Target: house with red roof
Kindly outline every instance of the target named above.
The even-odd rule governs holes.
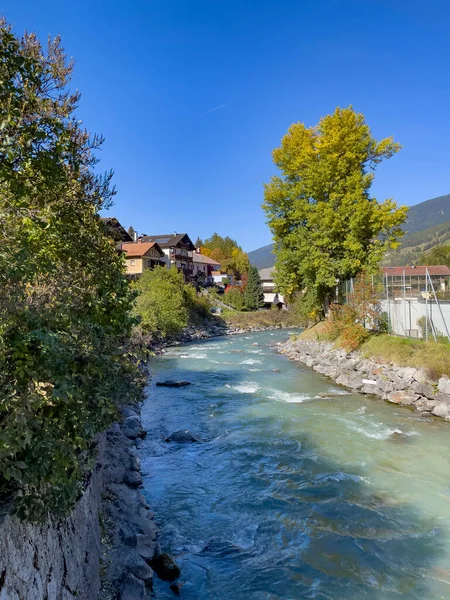
[[[130,242],[122,243],[121,249],[126,255],[125,260],[127,276],[131,279],[136,279],[141,276],[146,269],[152,269],[156,266],[166,266],[165,259],[165,254],[157,242],[143,242],[138,240],[137,242]]]

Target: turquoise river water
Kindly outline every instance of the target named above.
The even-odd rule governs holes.
[[[347,393],[326,378],[276,353],[276,343],[287,339],[289,332],[269,332],[221,338],[171,349],[151,363],[152,378],[142,415],[147,434],[141,453],[144,493],[161,527],[161,548],[174,556],[182,571],[181,597],[190,600],[291,600],[307,598],[341,600],[450,599],[450,424],[422,417],[408,409],[391,405],[373,397]],[[163,439],[178,429],[190,429],[207,441],[201,444],[166,443]],[[155,387],[156,380],[187,379],[193,385],[178,389]],[[166,582],[155,581],[155,597],[163,600],[175,597]]]

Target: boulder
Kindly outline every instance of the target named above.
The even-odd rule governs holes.
[[[415,374],[414,372],[413,379],[418,382],[425,384],[429,382],[429,377],[425,369],[421,368],[417,369],[416,368]]]
[[[435,391],[431,385],[415,381],[411,386],[411,390],[416,393],[426,397],[430,398],[434,397],[434,393]]]
[[[445,376],[443,376],[439,379],[438,384],[438,389],[441,393],[450,395],[450,379]]]
[[[439,417],[446,418],[450,417],[450,405],[445,402],[441,402],[432,410],[432,414]]]
[[[350,379],[349,375],[345,373],[341,373],[337,379],[336,378],[336,383],[343,386],[348,386],[349,379]]]
[[[138,553],[133,550],[128,550],[125,554],[122,559],[122,564],[125,564],[125,569],[135,577],[145,582],[146,587],[151,588],[153,585],[153,572],[151,568],[147,563]]]
[[[127,486],[134,488],[140,487],[143,483],[142,477],[138,471],[129,471],[127,470],[124,475],[123,479]]]
[[[123,579],[120,585],[119,590],[119,600],[146,600],[147,596],[144,582],[136,577],[130,573],[127,573]]]
[[[378,383],[365,383],[362,389],[361,390],[362,393],[366,394],[383,395],[379,393],[382,392],[377,384]]]
[[[174,560],[170,555],[164,553],[150,560],[149,563],[153,570],[158,576],[161,579],[167,581],[173,581],[180,576],[180,569]]]
[[[410,367],[399,367],[395,369],[398,376],[404,379],[408,380],[413,378],[416,372],[416,368]]]
[[[189,442],[198,443],[202,443],[204,440],[189,430],[180,430],[172,433],[169,437],[165,439],[166,442],[189,443]]]
[[[398,390],[400,391],[395,391],[388,394],[387,398],[386,398],[389,402],[397,404],[410,405],[419,399],[419,395],[406,391]]]
[[[364,386],[363,379],[359,377],[350,377],[347,386],[355,390],[361,390]]]
[[[172,381],[168,380],[166,381],[156,382],[156,386],[167,387],[181,387],[191,385],[191,382],[185,381]]]

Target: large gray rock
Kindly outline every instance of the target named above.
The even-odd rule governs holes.
[[[438,384],[438,389],[441,393],[450,395],[450,379],[445,376],[443,376],[439,379]]]
[[[347,387],[350,379],[349,375],[346,373],[341,373],[337,379],[336,378],[336,383],[340,385],[345,386]]]
[[[193,433],[189,430],[180,430],[172,433],[169,437],[164,440],[167,442],[187,443],[191,442],[196,443],[201,443],[204,441],[200,437]]]
[[[125,554],[123,561],[128,572],[137,578],[143,581],[146,587],[151,588],[153,585],[153,571],[147,563],[138,553],[133,550],[128,550]]]
[[[432,414],[439,417],[446,418],[450,417],[450,405],[445,402],[441,402],[432,410]]]
[[[434,393],[435,391],[431,385],[414,381],[412,385],[411,384],[411,389],[413,392],[421,395],[430,398],[434,397]]]
[[[119,600],[145,600],[148,598],[144,582],[136,577],[130,573],[127,573],[123,579],[120,585],[119,590]]]
[[[364,383],[362,377],[358,377],[354,376],[356,377],[350,377],[347,386],[355,390],[360,390],[364,387]]]
[[[400,391],[395,391],[388,394],[387,399],[389,402],[397,404],[410,405],[417,401],[419,399],[419,395],[407,391],[399,390]]]
[[[413,376],[414,380],[420,383],[426,384],[429,383],[430,378],[429,378],[428,374],[425,369],[421,368],[417,368]]]

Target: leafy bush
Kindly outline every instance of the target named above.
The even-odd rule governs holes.
[[[365,342],[370,336],[370,332],[359,323],[354,323],[348,326],[343,330],[339,339],[339,345],[343,347],[346,351],[352,351],[358,349],[364,341]]]
[[[141,380],[137,363],[128,342],[133,323],[130,313],[133,297],[124,274],[123,262],[98,216],[98,210],[107,207],[114,192],[110,186],[111,173],[100,177],[95,170],[95,151],[103,141],[85,131],[73,113],[80,96],[65,91],[72,71],[58,40],[50,42],[46,53],[33,34],[18,39],[4,21],[0,21],[0,202],[2,244],[0,254],[0,494],[15,497],[15,510],[29,520],[42,520],[50,513],[64,515],[82,491],[95,436],[116,418],[118,403],[139,397]]]
[[[135,305],[133,313],[138,319],[141,327],[145,333],[159,338],[178,334],[190,324],[200,324],[210,317],[210,302],[207,297],[198,295],[194,287],[184,282],[184,276],[174,266],[169,269],[158,265],[152,270],[146,270],[140,279],[133,283],[133,287],[137,293]]]
[[[145,332],[156,334],[163,337],[181,332],[188,325],[189,307],[192,300],[185,284],[183,275],[174,267],[168,269],[162,266],[158,266],[151,270],[145,270],[141,278],[132,285],[138,293],[135,306],[134,312],[139,318],[141,326]]]
[[[246,307],[244,295],[238,287],[230,286],[225,290],[224,298],[223,299],[224,303],[234,308],[239,311],[243,311]]]

